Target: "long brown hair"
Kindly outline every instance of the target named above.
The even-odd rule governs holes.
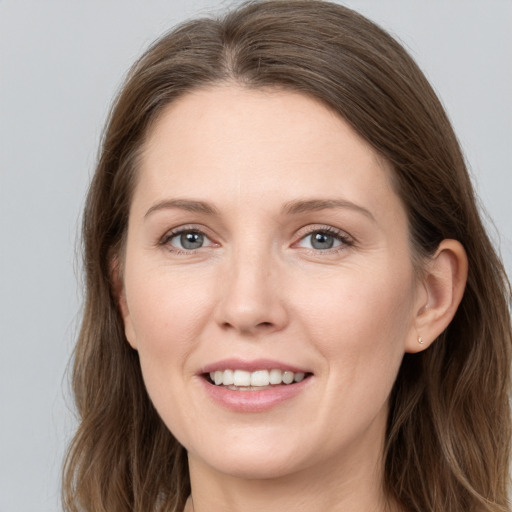
[[[86,294],[82,326],[74,356],[73,387],[81,423],[66,458],[63,483],[63,500],[66,510],[147,512],[180,511],[190,490],[186,453],[161,421],[145,391],[137,354],[126,341],[111,278],[122,251],[139,154],[149,127],[165,106],[187,91],[213,83],[234,82],[250,88],[280,87],[315,97],[336,111],[393,166],[395,186],[408,212],[413,252],[421,263],[446,237],[462,242],[469,260],[469,275],[465,295],[451,324],[429,349],[417,355],[405,355],[391,396],[385,456],[385,484],[388,495],[409,512],[509,511],[507,493],[511,428],[509,405],[511,342],[508,282],[502,265],[483,228],[461,150],[443,108],[421,71],[402,47],[382,29],[350,9],[318,0],[270,0],[245,3],[221,19],[201,19],[183,24],[154,43],[133,68],[115,102],[104,133],[98,165],[88,195],[83,221],[83,246]]]

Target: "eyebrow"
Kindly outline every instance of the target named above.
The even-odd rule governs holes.
[[[298,200],[289,202],[284,205],[282,209],[283,213],[288,214],[299,214],[307,212],[316,211],[327,209],[345,208],[350,209],[363,214],[375,223],[376,219],[370,211],[363,207],[350,201],[338,199],[312,199],[310,200]]]
[[[155,204],[149,208],[144,217],[147,218],[148,216],[156,211],[168,209],[182,209],[182,210],[210,215],[218,215],[219,213],[217,209],[211,204],[201,201],[181,199],[175,199],[171,200],[164,200]]]
[[[337,199],[312,199],[308,200],[296,200],[285,203],[281,210],[283,214],[296,215],[303,213],[327,209],[346,208],[354,210],[363,214],[371,220],[375,222],[377,221],[370,211],[365,208],[350,201]],[[206,202],[202,201],[182,199],[172,199],[170,200],[164,200],[157,203],[149,208],[144,217],[146,218],[151,214],[156,211],[168,209],[180,209],[192,212],[218,216],[219,212],[214,206]]]

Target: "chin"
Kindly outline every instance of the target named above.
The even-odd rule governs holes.
[[[256,480],[279,478],[301,470],[313,462],[314,455],[306,453],[299,448],[300,444],[293,443],[289,445],[279,440],[267,441],[260,439],[254,439],[250,442],[239,439],[239,443],[231,441],[209,443],[207,449],[199,451],[189,451],[189,463],[194,464],[205,465],[216,472],[236,478]]]
[[[272,453],[267,453],[257,457],[253,457],[249,455],[234,456],[234,454],[223,454],[219,457],[204,459],[200,459],[200,464],[208,466],[212,470],[216,472],[233,478],[249,480],[261,480],[283,478],[304,468],[300,461],[292,456],[273,456]]]

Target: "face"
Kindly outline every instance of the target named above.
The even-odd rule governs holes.
[[[409,243],[406,212],[391,185],[389,167],[339,116],[308,97],[293,92],[244,90],[235,86],[219,86],[190,93],[168,106],[148,136],[131,207],[123,274],[122,310],[128,342],[138,351],[146,388],[163,421],[188,451],[191,464],[209,471],[245,477],[272,477],[315,468],[330,472],[341,467],[374,465],[381,452],[387,414],[388,397],[406,347],[415,339],[414,312],[417,307],[416,282]]]

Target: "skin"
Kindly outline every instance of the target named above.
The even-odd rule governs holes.
[[[148,135],[130,211],[120,296],[127,340],[138,353],[147,390],[165,424],[188,450],[193,495],[186,508],[198,512],[268,510],[269,506],[297,511],[329,510],[350,512],[387,510],[382,485],[382,453],[390,392],[405,351],[423,351],[453,316],[464,279],[463,251],[454,241],[445,241],[422,280],[413,269],[406,211],[391,184],[389,166],[344,120],[313,99],[291,92],[244,89],[235,85],[221,85],[189,93],[167,107]],[[312,374],[299,394],[266,411],[254,413],[231,411],[211,400],[198,373],[205,365],[234,356],[244,360],[273,359],[303,368]],[[180,228],[204,233],[204,246],[190,251],[180,245]],[[329,228],[333,249],[314,249],[311,234]],[[312,207],[311,200],[338,202]],[[197,209],[197,201],[211,208]]]

